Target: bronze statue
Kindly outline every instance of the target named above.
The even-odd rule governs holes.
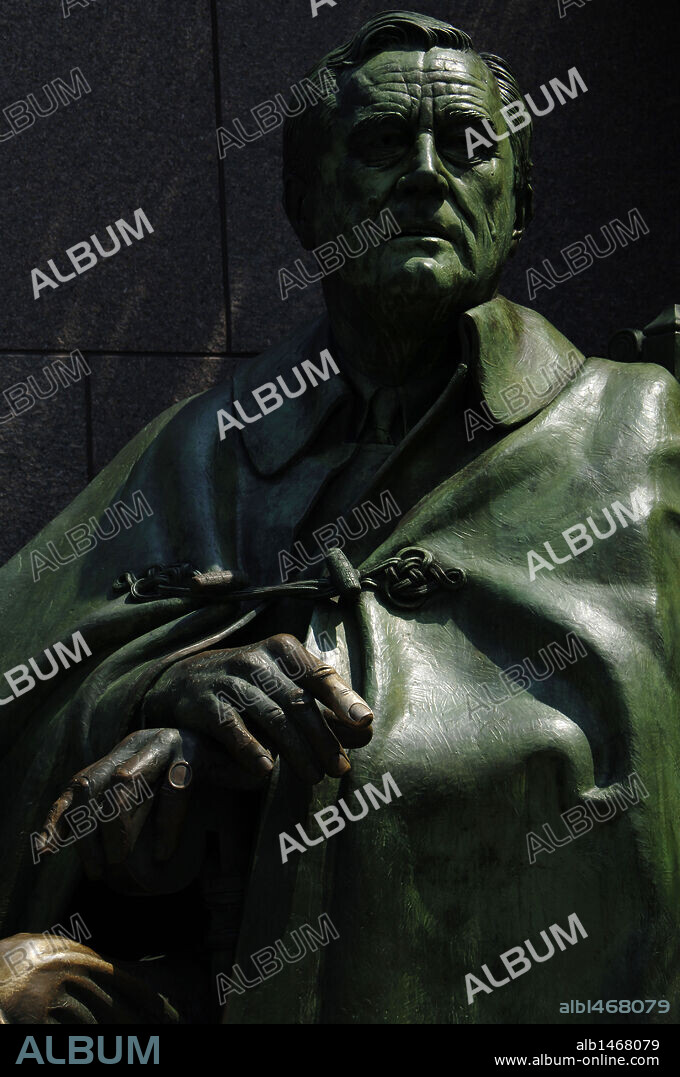
[[[82,520],[102,520],[109,505],[140,490],[154,513],[86,553],[32,578],[28,546],[2,572],[3,668],[18,691],[2,699],[4,780],[1,954],[20,954],[0,966],[0,1011],[8,1022],[224,1020],[228,1022],[545,1023],[576,1020],[560,1006],[574,999],[678,1000],[678,820],[680,388],[658,365],[587,358],[539,315],[498,295],[498,281],[532,217],[530,124],[469,153],[468,127],[509,131],[501,109],[523,98],[505,62],[474,50],[466,34],[434,19],[404,11],[378,15],[318,64],[336,78],[339,90],[285,123],[284,206],[303,247],[310,251],[389,210],[400,229],[323,278],[327,314],[236,372],[229,383],[173,406],[147,426],[32,545],[64,552]],[[83,872],[146,929],[176,895],[191,895],[195,915],[176,918],[161,953],[117,951],[102,928],[91,948],[61,939],[55,950],[41,934],[78,904]],[[47,682],[28,661],[78,631],[92,654]],[[336,933],[298,957],[274,948],[307,923],[331,923]],[[350,515],[361,503],[378,506],[372,527],[357,528]],[[148,791],[117,810],[112,790],[138,791],[142,778]],[[380,811],[360,811],[367,785],[382,792]],[[327,554],[323,563],[301,556],[321,534]],[[587,1020],[646,1021],[631,1010]],[[317,371],[303,392],[294,368]],[[220,410],[231,417],[224,437],[217,429]],[[630,793],[612,814],[614,791]]]

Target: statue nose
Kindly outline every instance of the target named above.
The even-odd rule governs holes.
[[[423,132],[418,137],[412,158],[408,169],[402,177],[399,184],[402,193],[412,192],[417,193],[435,193],[443,195],[448,191],[448,184],[436,148],[433,135],[429,132]]]

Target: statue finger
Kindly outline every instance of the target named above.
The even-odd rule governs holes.
[[[267,694],[287,714],[294,726],[306,740],[316,761],[325,773],[333,777],[341,777],[350,770],[350,761],[340,741],[324,719],[320,709],[312,696],[297,684],[285,677],[276,688],[272,688]]]
[[[274,767],[274,758],[270,752],[247,727],[238,708],[242,708],[242,692],[231,679],[225,686],[225,690],[217,692],[210,705],[209,722],[203,724],[206,731],[223,746],[231,759],[254,780],[254,786],[250,783],[244,786],[240,783],[238,787],[257,787],[268,778]],[[220,772],[231,785],[232,771],[222,763]],[[214,779],[216,771],[216,760],[210,760],[210,769]],[[240,682],[244,687],[248,687],[246,682]]]
[[[281,663],[295,663],[300,672],[294,679],[334,714],[338,721],[353,728],[369,726],[373,719],[373,713],[363,698],[350,687],[340,676],[335,669],[313,655],[294,636],[282,634],[273,637],[267,641],[270,653]]]
[[[145,728],[146,729],[136,730],[129,734],[121,741],[102,759],[96,762],[102,762],[107,759],[119,764],[136,753],[149,742],[154,739],[159,730],[155,729]],[[84,770],[89,771],[89,767]]]
[[[166,768],[181,745],[181,736],[177,729],[168,728],[150,731],[154,734],[139,751],[121,763],[114,769],[107,795],[109,800],[108,813],[101,821],[101,832],[105,859],[108,864],[122,864],[130,855],[153,806],[154,796]]]
[[[154,822],[154,858],[158,861],[168,861],[177,850],[181,838],[183,827],[194,786],[194,774],[192,763],[184,756],[191,754],[180,750],[168,767],[157,798]]]
[[[343,747],[349,749],[365,747],[371,740],[373,736],[373,728],[371,724],[357,727],[353,727],[344,722],[340,722],[327,708],[322,707],[323,718],[328,726],[333,732]]]
[[[124,759],[149,737],[154,731],[142,730],[131,734],[113,748],[110,753],[79,771],[71,780],[68,787],[53,805],[48,815],[44,830],[48,829],[63,841],[72,835],[72,828],[68,827],[67,813],[73,808],[79,806],[91,797],[101,793],[108,782],[115,765]]]
[[[230,683],[238,690],[241,702],[241,713],[246,720],[255,724],[259,730],[265,734],[267,740],[289,764],[302,780],[308,784],[315,784],[323,778],[324,770],[314,757],[311,747],[288,715],[271,697],[258,688],[239,678],[231,678]]]
[[[266,747],[259,743],[245,725],[241,716],[234,708],[214,697],[213,704],[213,726],[219,724],[231,728],[228,741],[223,739],[216,746],[214,728],[209,736],[198,736],[198,748],[194,761],[194,776],[197,791],[208,787],[220,790],[236,790],[253,791],[262,788],[271,774],[276,761]]]
[[[300,684],[333,713],[338,722],[352,729],[362,729],[370,725],[373,720],[373,712],[360,695],[347,685],[334,668],[313,658],[316,666],[300,678]]]
[[[323,772],[335,777],[340,777],[350,769],[349,760],[337,738],[324,721],[312,696],[295,683],[294,675],[302,671],[300,667],[289,670],[278,664],[262,645],[241,652],[230,665],[237,679],[251,682],[283,710],[292,724],[306,742],[316,763]]]
[[[81,771],[72,778],[68,788],[51,809],[46,825],[46,831],[52,843],[51,851],[57,851],[60,846],[77,843],[77,850],[88,878],[93,879],[101,878],[102,868],[102,857],[96,817],[93,813],[92,799],[99,790],[104,788],[110,776],[113,765],[107,757]]]
[[[41,842],[46,845],[59,841],[67,841],[72,835],[65,818],[65,814],[71,806],[74,794],[74,790],[69,786],[53,804],[46,818],[40,838]]]
[[[70,842],[74,836],[78,838],[85,828],[85,818],[88,813],[87,803],[91,797],[102,790],[107,783],[115,765],[108,757],[104,758],[82,770],[72,777],[67,788],[53,805],[46,821],[46,830],[50,831],[61,842]]]
[[[108,755],[84,770],[74,778],[74,795],[72,805],[66,816],[72,828],[78,835],[77,851],[86,876],[92,881],[99,881],[104,875],[105,861],[100,824],[106,792],[115,766],[114,760]]]

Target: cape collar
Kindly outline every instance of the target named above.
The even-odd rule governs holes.
[[[576,374],[585,361],[585,356],[543,317],[535,311],[513,303],[501,296],[497,297],[466,312],[460,319],[459,328],[465,361],[469,364],[480,397],[498,425],[513,426],[535,414],[547,405]]]
[[[546,406],[582,366],[586,358],[540,314],[497,296],[462,315],[458,326],[465,358],[484,409],[488,409],[496,423],[507,427],[520,423]],[[295,399],[284,398],[283,406],[244,427],[239,433],[252,464],[261,475],[273,475],[288,466],[312,443],[331,415],[353,392],[342,372],[312,387],[307,379],[307,390]],[[251,417],[258,409],[251,392],[269,382],[281,393],[278,376],[293,390],[299,388],[294,369],[307,360],[320,368],[320,352],[327,348],[333,355],[328,317],[324,315],[304,325],[278,345],[238,368],[234,376],[234,397]],[[341,370],[339,356],[332,356]]]

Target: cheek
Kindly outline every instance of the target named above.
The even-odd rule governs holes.
[[[514,199],[512,180],[502,162],[495,162],[484,169],[468,175],[458,188],[458,196],[475,225],[475,233],[478,239],[502,237],[512,232],[514,217]]]
[[[365,173],[353,172],[344,167],[332,163],[327,165],[323,173],[323,186],[319,188],[314,201],[313,217],[316,223],[318,234],[326,240],[347,232],[351,232],[353,227],[368,217],[372,219],[380,204],[381,196],[372,183],[368,181]]]
[[[374,212],[383,205],[387,196],[394,185],[395,180],[384,173],[376,173],[368,172],[365,167],[348,168],[338,169],[336,188],[338,199],[345,209],[347,216],[362,220],[367,216],[373,216]]]
[[[506,223],[508,219],[511,227],[514,221],[515,210],[514,187],[514,167],[512,158],[493,161],[493,168],[484,193],[485,203],[488,209],[494,211],[494,216],[500,229],[502,223]]]

